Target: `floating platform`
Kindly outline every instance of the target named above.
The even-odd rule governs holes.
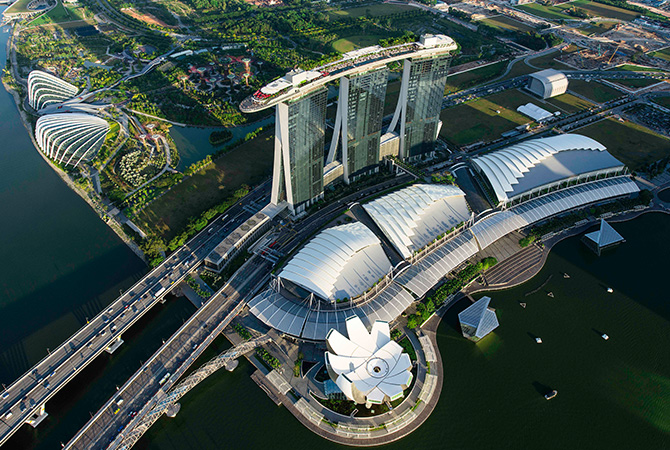
[[[546,400],[550,400],[557,396],[557,390],[552,390],[552,391],[544,395],[544,396]]]

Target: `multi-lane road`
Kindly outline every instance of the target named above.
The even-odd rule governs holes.
[[[42,408],[51,397],[70,381],[101,353],[114,349],[124,332],[138,320],[207,256],[221,240],[252,215],[248,204],[267,204],[270,183],[265,182],[227,212],[223,219],[217,219],[108,306],[56,349],[50,353],[0,394],[0,446],[27,421],[39,421],[43,416]]]

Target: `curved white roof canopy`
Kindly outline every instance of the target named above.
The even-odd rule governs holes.
[[[468,220],[470,213],[465,200],[465,194],[457,186],[436,184],[417,184],[386,195],[363,206],[368,213],[405,259],[409,258],[414,250],[420,249],[438,236],[461,222]]]
[[[401,346],[391,339],[389,326],[387,322],[375,321],[370,334],[359,317],[353,316],[346,320],[348,338],[332,328],[325,339],[329,350],[325,354],[326,364],[333,380],[348,398],[358,403],[369,403],[380,404],[386,400],[391,401],[403,397],[403,392],[410,384],[412,379],[410,358],[403,350]]]
[[[60,103],[71,98],[75,97],[79,89],[75,86],[49,73],[37,70],[32,70],[28,77],[28,98],[30,106],[37,110],[41,109],[48,105]]]
[[[623,164],[610,155],[602,144],[588,137],[575,134],[565,134],[546,138],[529,140],[473,159],[473,162],[486,177],[494,190],[499,202],[505,202],[515,196],[539,186],[563,179],[597,170],[613,168],[623,168]],[[525,182],[528,173],[536,167],[544,179],[539,179]],[[560,156],[558,154],[567,151],[580,151],[572,155],[564,154]],[[566,161],[558,161],[559,157]],[[552,167],[547,167],[551,163]]]
[[[569,82],[565,74],[554,69],[546,69],[529,75],[531,79],[530,90],[542,98],[548,98],[565,93]],[[532,83],[534,79],[537,83]],[[541,86],[541,90],[537,89]]]
[[[390,271],[391,265],[382,248],[379,240],[372,231],[358,221],[353,223],[337,226],[322,231],[303,247],[288,263],[279,274],[280,278],[289,280],[325,299],[334,300],[338,298],[353,297],[361,294]]]
[[[50,158],[62,164],[76,166],[82,161],[87,161],[93,158],[103,144],[110,127],[106,120],[92,115],[79,113],[65,113],[42,116],[38,119],[35,129],[35,138],[42,152]]]

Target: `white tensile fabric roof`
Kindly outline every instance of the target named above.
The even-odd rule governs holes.
[[[460,323],[470,326],[476,329],[475,333],[475,337],[482,338],[499,326],[499,323],[496,314],[488,308],[491,298],[487,296],[485,296],[478,300],[458,314],[459,320]]]
[[[356,222],[330,228],[322,231],[302,248],[279,273],[279,278],[287,279],[325,299],[334,300],[338,298],[353,297],[361,294],[390,271],[391,265],[374,233],[361,223]]]
[[[600,247],[602,247],[623,241],[624,239],[616,230],[603,219],[601,219],[600,228],[599,230],[586,234],[585,237],[591,240],[596,243]]]
[[[410,358],[400,345],[391,339],[389,326],[387,322],[375,321],[369,334],[360,318],[354,316],[347,319],[346,324],[348,338],[335,329],[329,332],[326,339],[329,350],[325,355],[328,368],[337,375],[335,382],[345,395],[352,400],[362,403],[362,400],[379,404],[386,400],[394,400],[401,397],[404,389],[408,387],[412,379]]]
[[[465,198],[465,194],[457,186],[436,184],[417,184],[386,195],[364,205],[364,208],[404,258],[408,258],[412,255],[412,251],[423,247],[441,234],[460,223],[468,220],[470,213]]]
[[[573,161],[570,169],[566,171],[563,163],[554,169],[562,172],[560,178],[565,178],[599,169],[624,165],[607,153],[603,145],[588,137],[575,134],[565,134],[547,138],[529,140],[473,159],[473,163],[484,173],[500,202],[509,200],[508,194],[518,195],[516,185],[523,183],[523,179],[532,169],[545,163],[547,159],[561,152],[572,150],[590,150],[579,156],[579,161]],[[530,188],[538,186],[554,181],[556,177],[545,181],[537,180]]]
[[[517,108],[517,111],[533,119],[538,122],[549,118],[554,116],[552,113],[532,103],[528,103]]]

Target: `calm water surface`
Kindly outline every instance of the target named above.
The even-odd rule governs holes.
[[[648,214],[631,222],[613,225],[628,241],[599,258],[584,247],[576,237],[556,245],[541,273],[521,287],[489,294],[502,326],[476,345],[464,339],[456,327],[456,314],[467,305],[463,302],[451,308],[438,332],[438,342],[445,366],[445,383],[438,406],[428,421],[413,434],[388,448],[473,449],[670,449],[670,302],[667,295],[665,257],[670,251],[670,216]],[[284,408],[278,407],[247,377],[254,370],[246,361],[234,373],[219,372],[182,399],[182,409],[175,419],[161,418],[137,447],[143,449],[282,448],[343,448],[315,436],[296,421]],[[558,389],[558,397],[548,402],[542,396],[547,389]],[[551,275],[551,280],[536,294],[524,296],[544,283]],[[537,345],[533,337],[540,336],[545,343]],[[611,337],[605,342],[599,334],[606,333]],[[607,286],[614,289],[613,295],[606,292]],[[553,299],[546,295],[549,290],[555,294]]]
[[[126,289],[146,272],[146,266],[98,217],[92,209],[59,178],[38,153],[21,122],[12,97],[0,86],[0,383],[9,384],[47,354],[47,348],[55,348],[116,297],[121,289]],[[160,345],[163,338],[168,338],[195,309],[184,299],[176,299],[156,308],[123,337],[126,342],[113,357],[103,354],[47,404],[48,418],[35,430],[25,425],[2,449],[60,449],[60,442],[67,442],[86,421],[115,391],[115,386],[124,383],[134,372]],[[2,27],[0,34],[0,70],[5,64],[8,27]]]

